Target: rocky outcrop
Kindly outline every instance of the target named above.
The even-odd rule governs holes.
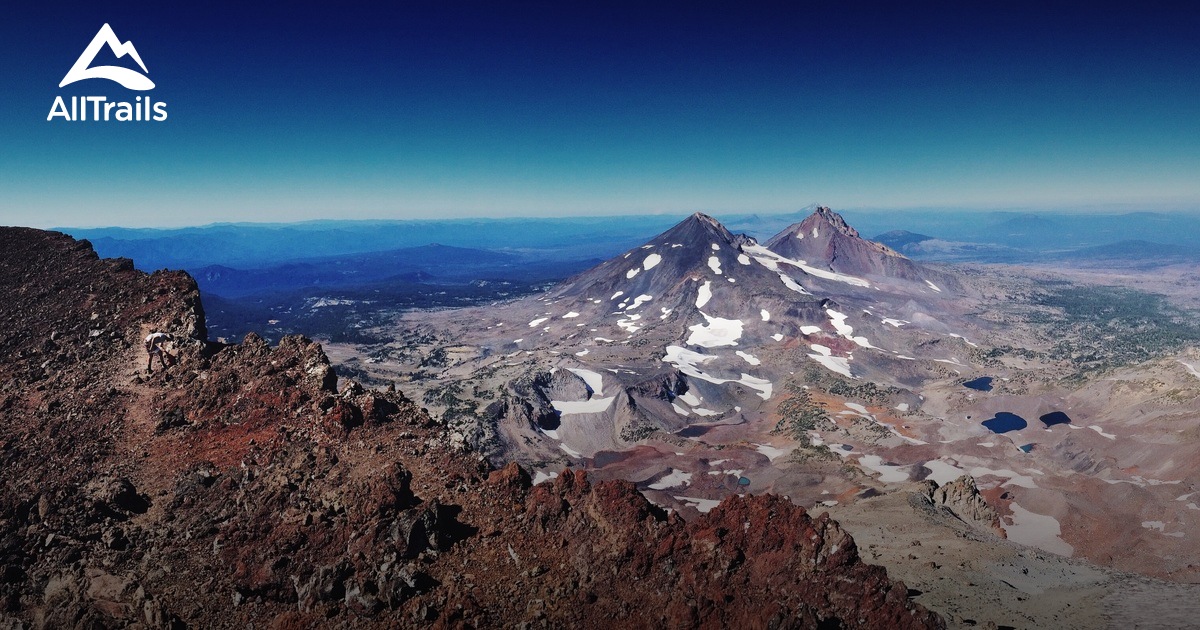
[[[529,587],[540,611],[557,626],[586,627],[604,625],[603,619],[624,619],[631,625],[665,627],[921,627],[940,624],[928,611],[905,608],[906,587],[887,579],[884,570],[861,563],[854,542],[827,514],[813,520],[803,509],[778,496],[732,497],[709,513],[689,523],[649,503],[631,483],[620,481],[591,484],[583,471],[566,471],[552,482],[527,491],[511,481],[518,476],[514,466],[492,474],[492,484],[506,488],[510,500],[523,499],[523,509],[499,527],[525,527],[545,542],[538,550],[499,545],[481,554],[502,562],[506,556],[538,577]],[[492,583],[481,588],[485,597],[516,591],[510,585]],[[831,584],[845,585],[846,590],[827,588]],[[609,560],[594,555],[603,548]],[[863,592],[871,592],[870,601],[860,598]]]
[[[594,394],[580,377],[566,370],[556,370],[552,372],[532,372],[507,383],[498,407],[488,412],[497,418],[506,418],[533,428],[554,429],[558,427],[559,421],[557,412],[551,404],[551,400],[569,400],[574,401],[587,400]]]
[[[589,399],[593,394],[598,396],[600,392],[593,392],[583,379],[568,370],[553,370],[555,371],[538,374],[534,381],[533,386],[548,400],[569,400],[573,401]]]
[[[0,228],[0,323],[0,365],[8,376],[0,393],[0,565],[0,626],[205,628],[410,626],[633,626],[941,627],[941,619],[905,598],[906,588],[860,560],[852,539],[825,515],[815,519],[780,497],[733,497],[704,517],[688,523],[651,505],[627,482],[592,483],[579,471],[565,471],[554,483],[531,487],[528,473],[513,464],[496,472],[480,456],[453,445],[446,427],[398,393],[341,384],[318,343],[290,336],[273,349],[254,334],[238,345],[206,344],[199,335],[204,329],[194,284],[185,274],[140,274],[123,262],[101,261],[85,246],[60,235]],[[150,326],[188,338],[178,365],[144,376],[139,337]]]
[[[924,495],[936,506],[942,506],[950,510],[957,517],[967,523],[992,532],[1002,538],[1006,537],[999,515],[980,493],[972,476],[963,475],[953,481],[939,487],[936,482],[930,481],[926,482]]]
[[[690,388],[687,378],[677,369],[670,369],[637,382],[626,389],[631,395],[640,398],[653,398],[668,402],[672,401],[675,397],[686,394]]]

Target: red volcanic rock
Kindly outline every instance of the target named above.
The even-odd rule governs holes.
[[[618,480],[591,485],[583,471],[569,471],[529,492],[523,519],[550,543],[558,532],[572,532],[572,540],[566,545],[546,544],[537,556],[547,566],[557,563],[579,570],[561,577],[586,588],[582,599],[591,603],[587,618],[562,611],[566,624],[589,626],[589,617],[621,616],[622,607],[632,602],[642,624],[672,627],[750,627],[773,624],[783,627],[812,627],[835,619],[845,627],[930,627],[940,623],[934,615],[908,603],[906,587],[887,578],[885,570],[861,563],[853,539],[825,514],[814,520],[803,509],[778,496],[732,496],[710,512],[689,523],[649,503],[632,484]],[[600,574],[590,553],[600,547],[607,551],[618,577],[599,590],[591,574]]]
[[[127,261],[100,261],[86,244],[36,230],[0,228],[0,369],[0,463],[6,475],[0,490],[0,625],[199,627],[537,626],[542,627],[942,627],[941,619],[905,598],[906,587],[860,559],[852,539],[825,515],[815,519],[779,496],[733,497],[691,523],[650,503],[628,482],[591,483],[583,471],[565,471],[552,482],[532,487],[528,473],[515,465],[492,471],[480,456],[453,446],[445,427],[401,395],[348,384],[339,391],[336,374],[318,344],[302,337],[286,337],[273,349],[255,334],[236,345],[208,344],[196,286],[185,274],[136,272]],[[182,341],[179,364],[145,376],[140,340],[149,328],[169,331]]]

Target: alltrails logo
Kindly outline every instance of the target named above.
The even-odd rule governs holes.
[[[101,28],[59,84],[60,88],[76,82],[91,79],[106,79],[117,83],[130,90],[145,91],[153,89],[156,85],[145,75],[149,72],[131,41],[122,43],[107,22]],[[53,102],[47,121],[59,118],[70,121],[152,121],[164,121],[168,118],[166,102],[154,102],[150,96],[137,96],[133,102],[111,101],[105,96],[71,96],[69,103],[60,94]],[[128,55],[142,69],[143,74],[128,68],[107,65],[91,67],[92,62],[104,46],[108,47],[118,59]]]

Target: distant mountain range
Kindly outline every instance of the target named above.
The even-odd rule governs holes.
[[[581,218],[379,221],[322,221],[288,224],[220,224],[201,227],[163,230],[118,228],[62,229],[76,238],[86,238],[105,256],[131,257],[140,269],[173,268],[194,269],[212,265],[221,265],[236,268],[262,268],[288,262],[332,256],[392,251],[437,243],[460,248],[502,250],[512,253],[535,251],[542,257],[560,259],[608,256],[677,221],[677,217],[654,215],[646,216]]]
[[[341,291],[345,300],[382,292],[399,308],[435,307],[523,293],[564,278],[644,242],[644,235],[670,229],[680,218],[669,215],[611,217],[386,221],[319,221],[291,224],[224,224],[169,230],[110,228],[64,230],[75,237],[88,239],[102,256],[132,258],[141,269],[178,268],[191,272],[212,303],[223,305],[212,316],[214,330],[239,337],[253,328],[273,333],[268,321],[289,319],[306,300]],[[880,234],[874,242],[866,241],[837,214],[813,204],[794,213],[731,215],[722,222],[784,255],[804,260],[828,260],[830,271],[950,284],[952,279],[915,271],[912,260],[955,262],[1045,263],[1119,260],[1144,267],[1198,258],[1191,244],[1200,241],[1200,218],[1188,214],[1134,213],[1114,215],[948,212],[848,212],[859,228]],[[469,286],[483,282],[512,283],[501,290],[472,291]],[[447,285],[469,288],[445,292]]]
[[[1108,260],[1143,261],[1157,264],[1200,260],[1200,249],[1189,246],[1160,243],[1141,240],[1126,240],[1114,243],[1074,250],[1060,254],[1062,258],[1085,261],[1090,260],[1103,261]]]
[[[226,297],[235,297],[310,287],[332,288],[363,285],[394,279],[398,281],[428,284],[462,284],[480,280],[512,280],[537,281],[562,279],[563,275],[593,262],[588,260],[576,262],[546,262],[511,253],[434,244],[386,251],[306,259],[269,267],[253,269],[237,269],[219,265],[212,265],[189,270],[206,292]]]
[[[68,235],[88,239],[103,256],[132,258],[140,269],[173,268],[195,270],[214,265],[240,269],[258,269],[326,257],[399,250],[438,243],[453,247],[497,251],[556,261],[607,258],[643,242],[645,235],[664,231],[682,219],[677,215],[633,215],[629,216],[455,220],[368,221],[322,221],[288,224],[221,224],[183,229],[62,228]],[[876,240],[914,258],[947,258],[956,260],[999,261],[1022,258],[1011,251],[1029,254],[1080,250],[1083,257],[1094,247],[1135,240],[1186,247],[1200,241],[1200,214],[1139,212],[1119,214],[935,211],[881,211],[859,210],[842,212],[861,232],[880,235]],[[718,215],[727,228],[764,240],[815,212],[815,204],[792,213]],[[909,247],[930,239],[943,242],[936,247]]]

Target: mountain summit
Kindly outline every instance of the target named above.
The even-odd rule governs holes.
[[[790,308],[815,308],[820,300],[787,273],[806,280],[807,276],[797,268],[780,268],[775,256],[759,246],[749,236],[733,234],[714,218],[701,213],[696,213],[642,245],[567,280],[549,294],[548,300],[569,299],[578,320],[596,328],[615,318],[626,334],[664,323],[676,328],[675,324],[705,308],[711,315],[718,307],[724,317],[759,317],[759,311],[748,306],[758,296],[773,296],[781,303],[785,298]]]
[[[766,246],[780,255],[804,261],[813,266],[826,268],[835,272],[860,276],[882,277],[918,281],[929,281],[935,276],[943,275],[924,268],[886,245],[865,239],[838,214],[827,207],[821,205],[809,216],[799,223],[792,225],[767,241]]]
[[[701,212],[696,212],[667,231],[658,236],[655,240],[668,240],[673,242],[684,243],[710,238],[715,238],[726,243],[733,243],[737,238],[727,228],[714,218]]]

